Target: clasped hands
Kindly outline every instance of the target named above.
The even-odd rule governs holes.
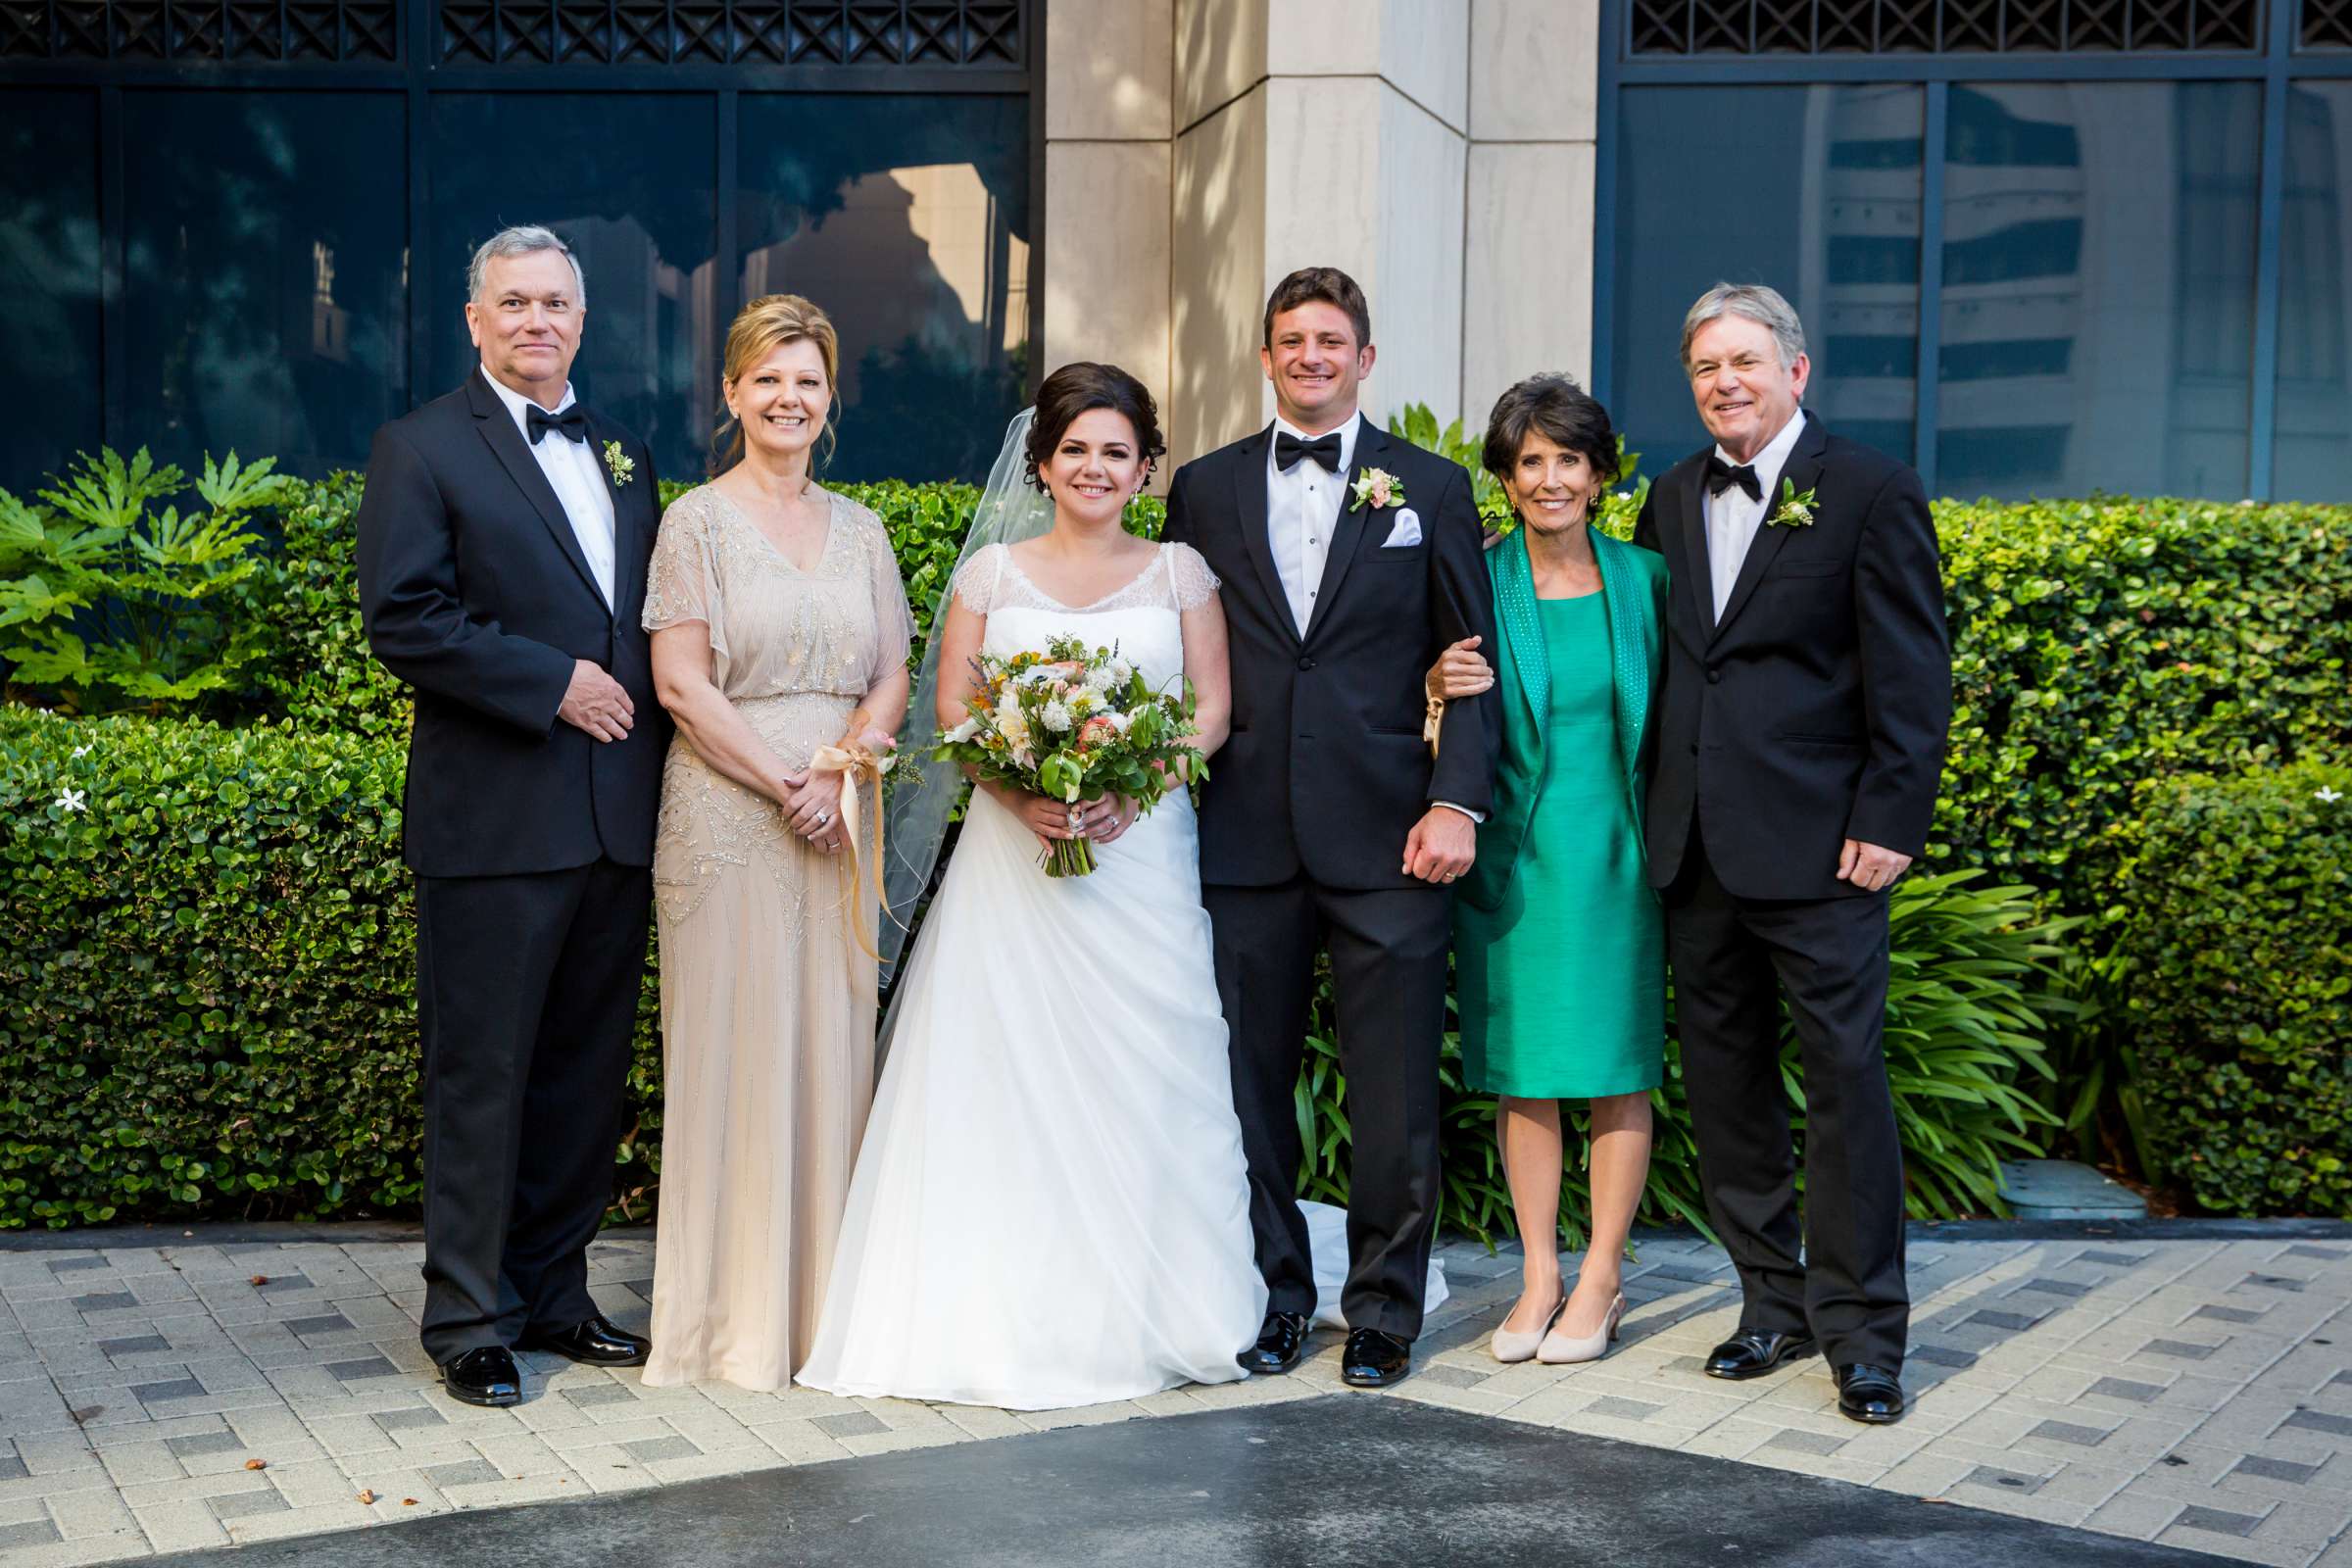
[[[1098,845],[1113,843],[1127,831],[1140,813],[1137,802],[1119,795],[1065,804],[1032,792],[1002,785],[991,786],[998,799],[1021,820],[1047,849],[1055,841],[1087,839]]]
[[[780,774],[778,806],[790,829],[817,849],[829,854],[840,852],[846,842],[840,807],[850,775],[839,769],[804,769]],[[880,757],[895,749],[895,737],[869,725],[858,732],[855,742]]]
[[[1494,686],[1494,671],[1477,650],[1482,639],[1474,637],[1455,642],[1446,649],[1426,678],[1427,695],[1434,700],[1451,700],[1479,695]],[[1848,837],[1842,841],[1837,877],[1866,891],[1877,892],[1888,888],[1912,865],[1911,856]]]

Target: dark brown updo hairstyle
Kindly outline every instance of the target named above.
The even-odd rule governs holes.
[[[1515,466],[1529,433],[1540,433],[1564,450],[1581,454],[1601,487],[1615,481],[1618,467],[1617,436],[1606,409],[1565,374],[1546,372],[1529,376],[1505,390],[1493,408],[1481,455],[1482,466],[1500,480]],[[1598,494],[1593,495],[1590,512],[1597,512]]]
[[[1039,473],[1078,416],[1102,408],[1119,413],[1131,422],[1145,466],[1147,483],[1167,447],[1158,423],[1155,400],[1142,382],[1115,365],[1075,361],[1056,369],[1042,382],[1024,451],[1027,482],[1042,491],[1046,488]]]

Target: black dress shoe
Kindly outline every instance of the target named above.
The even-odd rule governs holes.
[[[1890,1424],[1900,1420],[1905,1412],[1906,1400],[1897,1374],[1885,1368],[1867,1363],[1849,1363],[1837,1366],[1834,1373],[1838,1389],[1838,1406],[1840,1413],[1852,1420],[1867,1424]]]
[[[1306,1314],[1270,1310],[1254,1345],[1239,1353],[1237,1363],[1246,1370],[1255,1375],[1278,1375],[1292,1370],[1303,1356],[1311,1322]]]
[[[441,1368],[446,1390],[453,1398],[472,1405],[498,1407],[516,1405],[521,1397],[521,1377],[512,1354],[506,1348],[493,1346],[465,1352]]]
[[[1383,1388],[1400,1381],[1409,1370],[1411,1342],[1387,1332],[1365,1328],[1351,1331],[1346,1344],[1342,1365],[1342,1380],[1352,1388]]]
[[[1731,1380],[1745,1380],[1766,1374],[1784,1362],[1816,1353],[1816,1342],[1810,1337],[1761,1330],[1741,1329],[1712,1351],[1703,1369],[1708,1376]]]
[[[537,1332],[526,1335],[517,1347],[524,1349],[553,1351],[574,1361],[599,1366],[632,1366],[645,1364],[651,1350],[650,1340],[618,1329],[599,1314],[566,1329]]]

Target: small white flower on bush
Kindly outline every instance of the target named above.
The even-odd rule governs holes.
[[[1047,728],[1055,733],[1067,733],[1073,726],[1073,716],[1069,707],[1061,700],[1055,699],[1048,702],[1044,708],[1041,716]]]
[[[86,811],[86,791],[69,788],[63,790],[58,798],[53,804],[67,812]]]
[[[2316,792],[2315,798],[2324,803],[2331,804],[2344,798],[2342,792],[2337,791],[2331,787],[2326,786]]]
[[[85,744],[74,749],[72,754],[72,758],[77,760],[90,754],[95,748],[89,744]]]

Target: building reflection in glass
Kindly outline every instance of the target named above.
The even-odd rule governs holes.
[[[836,478],[981,479],[1010,416],[1026,400],[1029,253],[1026,102],[1006,97],[894,97],[746,94],[741,107],[741,296],[785,291],[807,295],[830,314],[840,333],[842,360],[837,450],[826,471]],[[714,378],[703,406],[719,403]]]
[[[2273,494],[2280,498],[2342,503],[2352,492],[2352,313],[2346,309],[2352,283],[2352,204],[2343,199],[2352,173],[2352,81],[2308,81],[2295,85],[2288,98]]]
[[[1925,91],[1914,85],[1740,87],[1629,87],[1622,92],[1612,412],[1652,476],[1706,442],[1679,358],[1680,323],[1693,299],[1718,280],[1770,283],[1788,296],[1805,321],[1814,367],[1806,401],[1835,430],[1909,461],[1916,416]],[[1711,183],[1695,200],[1688,172],[1719,164],[1726,126],[1734,126],[1744,149],[1741,179]]]
[[[12,90],[0,96],[0,300],[6,300],[7,327],[0,335],[0,485],[25,496],[48,474],[63,470],[76,450],[95,450],[101,441],[100,246],[96,94],[89,91]]]
[[[2260,87],[2252,82],[1956,85],[1950,92],[1945,181],[1937,488],[1948,494],[2011,496],[2151,492],[2236,499],[2247,492]]]

